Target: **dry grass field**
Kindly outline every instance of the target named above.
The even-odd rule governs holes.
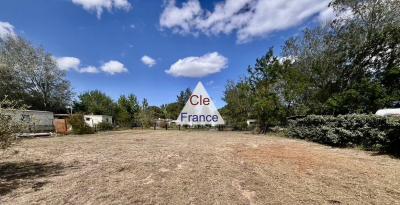
[[[137,130],[102,133],[93,135],[30,139],[24,140],[0,156],[0,204],[400,204],[400,160],[383,155],[378,155],[354,149],[336,149],[308,142],[278,137],[231,132],[201,131],[164,131]]]

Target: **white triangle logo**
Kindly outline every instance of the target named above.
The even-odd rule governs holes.
[[[213,126],[226,124],[214,104],[212,100],[209,96],[202,83],[198,82],[192,94],[177,119],[177,123],[181,125],[211,125]]]

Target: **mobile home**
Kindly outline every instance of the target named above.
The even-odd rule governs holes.
[[[5,109],[4,108],[3,113],[10,116],[13,120],[26,124],[26,128],[25,132],[52,132],[54,129],[53,123],[54,117],[53,112],[44,111],[32,110],[19,110],[9,109]]]
[[[103,123],[108,123],[112,124],[112,116],[104,115],[84,115],[84,120],[87,125],[91,127],[94,127],[100,123],[105,122]]]

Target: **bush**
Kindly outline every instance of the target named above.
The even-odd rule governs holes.
[[[72,130],[74,134],[92,134],[94,133],[94,129],[89,126],[84,122],[84,118],[82,114],[73,114],[69,121],[72,127]]]
[[[289,137],[304,139],[332,146],[341,147],[347,147],[360,146],[365,149],[370,150],[382,151],[394,153],[399,152],[400,140],[400,117],[384,117],[373,115],[350,115],[328,116],[310,115],[303,118],[294,120],[289,120],[289,129],[287,133]]]
[[[1,108],[4,108],[16,110],[24,110],[24,106],[16,106],[16,102],[9,100],[5,99],[1,100],[0,103],[0,149],[5,149],[9,147],[15,142],[17,138],[17,134],[23,131],[26,126],[26,125],[21,122],[10,114],[11,113]]]
[[[113,130],[113,125],[110,123],[106,122],[102,122],[96,125],[96,130],[100,131],[104,131]]]

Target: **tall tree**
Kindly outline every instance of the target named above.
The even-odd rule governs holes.
[[[139,121],[142,127],[148,128],[148,127],[152,126],[154,122],[152,121],[154,120],[152,114],[151,116],[151,111],[150,111],[148,102],[146,98],[144,98],[141,104],[141,106],[139,114]]]
[[[236,84],[232,81],[228,81],[225,89],[224,94],[223,100],[227,103],[225,107],[221,109],[221,115],[223,115],[225,122],[230,125],[239,130],[246,129],[247,127],[246,121],[255,117],[253,111],[253,105],[254,97],[250,87],[249,83],[243,80]]]
[[[34,48],[30,43],[19,37],[14,38],[8,38],[0,44],[0,97],[8,96],[11,98],[21,101],[32,109],[45,110],[57,112],[61,112],[65,111],[65,107],[70,104],[71,98],[73,94],[71,90],[70,83],[65,79],[66,73],[58,69],[56,63],[51,54],[47,53],[43,48]]]
[[[308,108],[308,113],[324,114],[373,113],[380,108],[390,106],[394,100],[400,100],[400,36],[400,1],[382,0],[368,0],[364,1],[356,0],[334,0],[332,5],[338,15],[330,26],[323,28],[307,29],[302,36],[289,39],[284,48],[284,54],[288,56],[296,56],[296,61],[292,67],[309,76],[307,91],[304,96],[304,103]]]
[[[132,94],[127,97],[123,95],[118,99],[117,108],[117,114],[116,118],[117,122],[120,126],[128,127],[132,127],[137,126],[138,122],[138,117],[140,109],[140,106],[135,95]]]
[[[352,18],[346,18],[338,19],[332,26],[336,34],[337,44],[342,46],[337,50],[343,54],[344,58],[340,65],[344,70],[348,71],[348,82],[344,90],[343,94],[339,93],[335,97],[340,106],[344,105],[339,99],[351,100],[359,111],[366,112],[375,112],[378,108],[389,106],[396,100],[400,100],[400,2],[389,0],[369,0],[365,1],[347,0],[335,0],[332,4],[336,10],[341,11],[351,10],[352,14]]]
[[[283,108],[281,99],[275,89],[280,80],[280,72],[282,68],[282,65],[276,56],[274,56],[272,47],[268,52],[262,57],[256,60],[256,64],[252,67],[249,67],[248,70],[249,75],[248,80],[252,90],[254,99],[253,107],[255,115],[262,132],[266,132],[269,127],[272,126],[281,124],[284,120],[285,116],[285,111]]]

